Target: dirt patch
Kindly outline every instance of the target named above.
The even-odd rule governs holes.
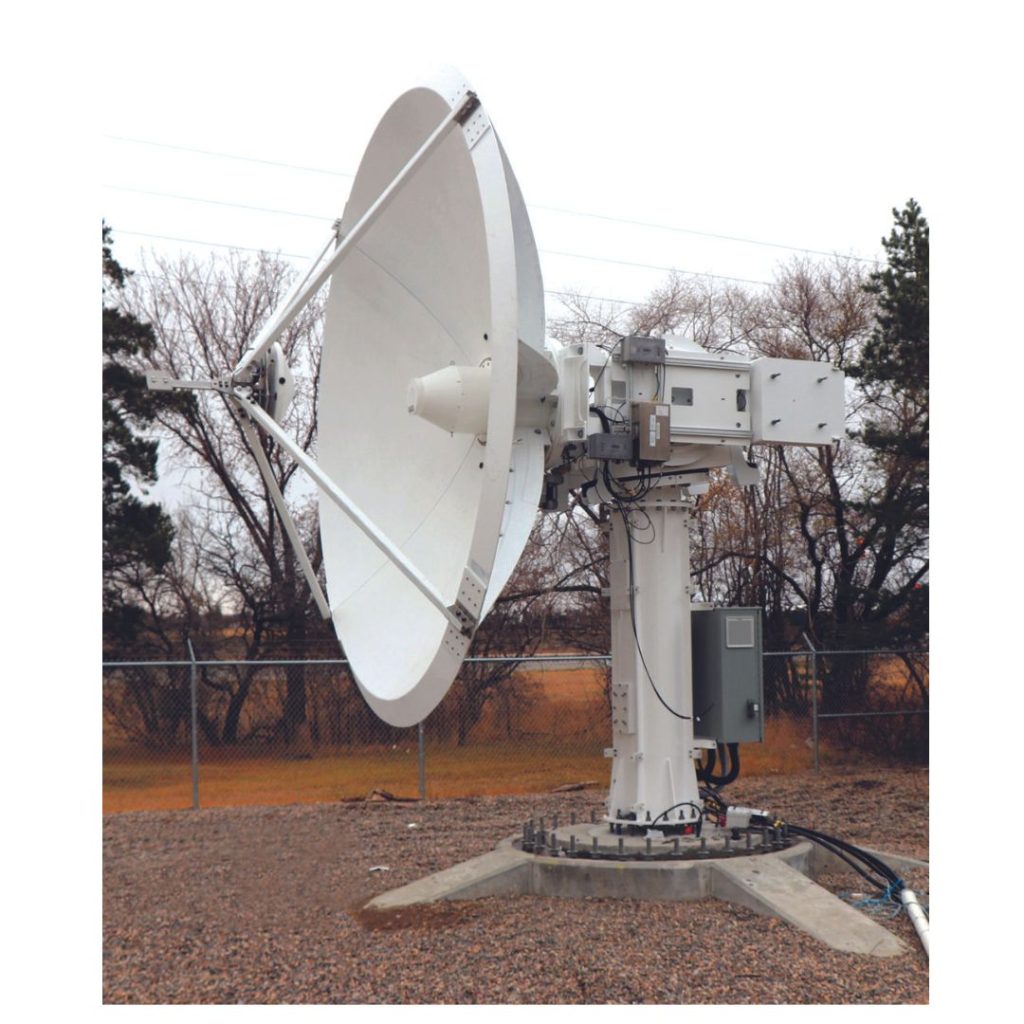
[[[349,912],[362,928],[371,931],[392,931],[408,929],[423,929],[430,930],[447,929],[472,920],[478,915],[471,902],[445,902],[427,904],[386,910],[370,908],[364,905],[354,906]]]

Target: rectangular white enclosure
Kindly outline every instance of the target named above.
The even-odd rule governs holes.
[[[826,363],[804,360],[763,358],[751,362],[751,425],[754,443],[806,445],[828,445],[843,436],[845,416],[844,409],[844,375],[840,370]]]

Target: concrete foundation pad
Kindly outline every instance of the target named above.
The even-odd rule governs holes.
[[[884,927],[815,883],[809,875],[824,867],[845,866],[839,859],[816,859],[816,848],[804,841],[779,851],[702,860],[617,861],[538,855],[517,849],[513,840],[506,840],[494,851],[383,894],[366,904],[369,911],[388,911],[423,903],[520,894],[567,898],[597,897],[648,900],[695,900],[712,897],[732,902],[764,915],[778,917],[838,950],[882,957],[895,956],[907,951],[906,945]],[[898,871],[909,858],[893,858],[881,853]]]
[[[901,955],[908,947],[895,935],[782,860],[765,856],[739,858],[715,862],[712,884],[713,895],[765,915],[778,917],[837,950],[883,957]]]
[[[473,899],[488,896],[530,893],[531,856],[510,846],[504,846],[494,851],[458,864],[448,869],[425,877],[407,885],[381,894],[368,903],[366,910],[391,910],[412,905],[447,900]]]
[[[679,863],[655,863],[576,860],[566,858],[526,855],[532,857],[533,863],[529,879],[531,893],[545,896],[578,898],[589,897],[649,900],[697,900],[711,894],[710,864],[701,862]]]

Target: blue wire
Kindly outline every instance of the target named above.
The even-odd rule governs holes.
[[[852,893],[846,892],[840,893],[841,898],[856,908],[865,910],[875,914],[881,913],[884,909],[891,909],[888,918],[895,918],[904,908],[897,895],[904,886],[904,882],[900,878],[889,884],[880,897],[867,897],[857,900],[852,900]],[[894,901],[897,905],[891,910]]]

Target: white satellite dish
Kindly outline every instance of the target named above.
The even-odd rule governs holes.
[[[515,568],[535,519],[543,480],[548,396],[557,385],[557,371],[544,350],[543,294],[536,248],[518,187],[484,111],[478,106],[461,131],[452,131],[333,274],[326,313],[318,418],[319,464],[401,550],[450,605],[460,596],[479,620],[486,614]],[[468,649],[470,636],[455,627],[329,497],[321,495],[320,520],[328,595],[337,632],[365,698],[383,719],[405,727],[421,721],[446,694]],[[430,86],[412,89],[399,97],[380,121],[360,164],[339,229],[343,239],[469,89],[451,73]]]
[[[715,744],[694,712],[688,534],[695,496],[707,487],[709,468],[729,466],[738,484],[756,483],[759,473],[744,449],[750,444],[829,445],[843,429],[843,374],[826,364],[778,358],[747,361],[705,351],[689,339],[628,336],[613,347],[546,344],[541,274],[525,205],[499,140],[478,99],[457,73],[447,71],[434,82],[404,92],[384,115],[363,157],[345,211],[320,253],[232,372],[214,381],[176,381],[157,371],[148,376],[151,388],[216,388],[236,405],[250,445],[323,616],[332,618],[363,694],[382,719],[402,727],[422,721],[447,692],[468,650],[472,635],[512,574],[531,530],[543,490],[544,509],[566,509],[569,496],[608,509],[612,635],[612,776],[608,821],[617,828],[693,830],[702,820],[695,760]],[[330,282],[318,410],[318,463],[281,428],[291,378],[276,339],[326,281]],[[328,595],[323,594],[254,432],[257,425],[290,453],[318,485]],[[726,619],[726,648],[742,651],[755,645],[758,619],[738,614]],[[728,729],[756,730],[764,710],[750,699]]]

